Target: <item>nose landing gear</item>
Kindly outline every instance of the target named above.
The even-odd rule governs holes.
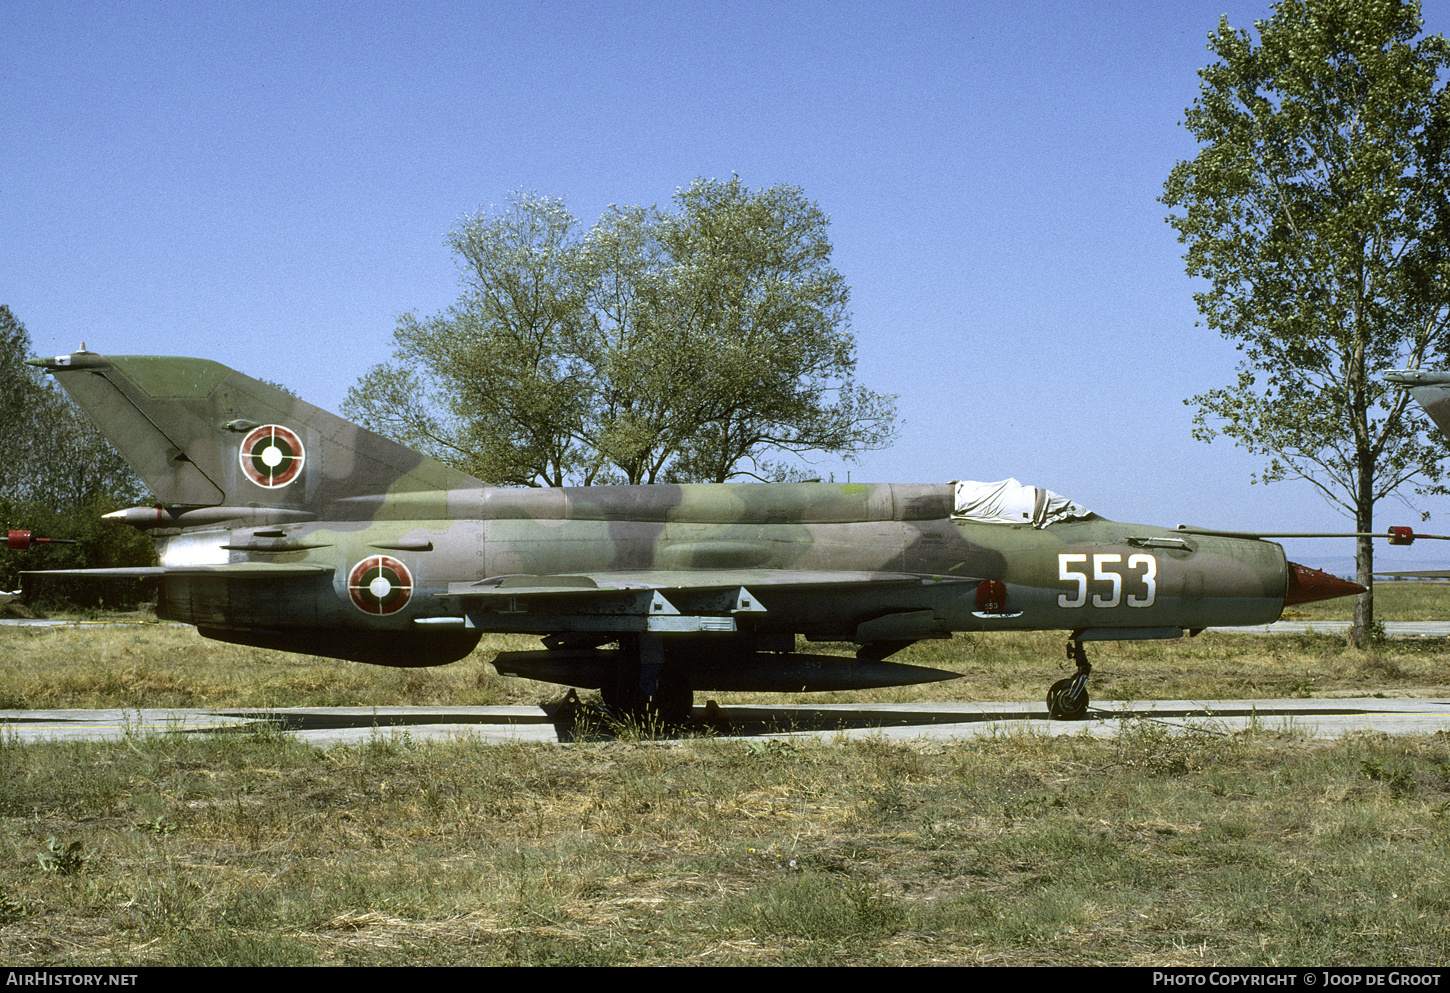
[[[1089,696],[1086,686],[1092,668],[1086,657],[1082,642],[1073,637],[1066,647],[1068,661],[1075,663],[1077,671],[1074,676],[1058,680],[1050,688],[1045,698],[1050,718],[1057,720],[1082,720],[1086,715],[1089,704]]]

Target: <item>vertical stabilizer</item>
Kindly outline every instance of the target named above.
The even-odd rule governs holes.
[[[1440,371],[1404,370],[1385,374],[1386,380],[1408,389],[1411,395],[1437,425],[1446,438],[1450,440],[1450,372]]]
[[[480,481],[298,399],[277,388],[205,359],[153,356],[108,356],[82,351],[71,355],[29,360],[55,377],[147,484],[159,505],[170,507],[254,507],[317,513],[340,500],[366,503],[393,495],[481,487]]]

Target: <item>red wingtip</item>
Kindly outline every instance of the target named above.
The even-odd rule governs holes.
[[[1289,574],[1285,600],[1285,606],[1359,594],[1366,591],[1366,587],[1289,561]]]

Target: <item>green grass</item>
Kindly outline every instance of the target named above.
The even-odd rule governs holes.
[[[1417,621],[1450,620],[1450,582],[1436,581],[1377,581],[1374,585],[1375,619],[1379,621]],[[1355,597],[1346,597],[1293,606],[1287,609],[1283,619],[1330,620],[1353,620]]]

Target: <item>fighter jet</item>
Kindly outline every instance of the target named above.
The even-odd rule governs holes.
[[[444,665],[469,655],[485,631],[541,635],[538,651],[501,653],[493,663],[503,673],[601,691],[606,704],[623,713],[676,723],[688,718],[695,690],[807,691],[901,685],[955,677],[950,672],[887,661],[912,643],[967,631],[1064,630],[1075,673],[1048,690],[1048,709],[1055,719],[1082,718],[1089,707],[1087,641],[1176,638],[1211,626],[1268,624],[1289,605],[1358,593],[1363,587],[1287,561],[1280,545],[1252,537],[1113,522],[1045,489],[1009,481],[932,484],[711,484],[499,489],[210,360],[175,357],[109,357],[84,351],[30,361],[55,376],[147,483],[155,502],[107,515],[153,534],[161,564],[150,568],[64,571],[65,575],[160,576],[158,616],[195,625],[206,638],[386,666]],[[855,644],[855,658],[799,650],[800,640]]]

